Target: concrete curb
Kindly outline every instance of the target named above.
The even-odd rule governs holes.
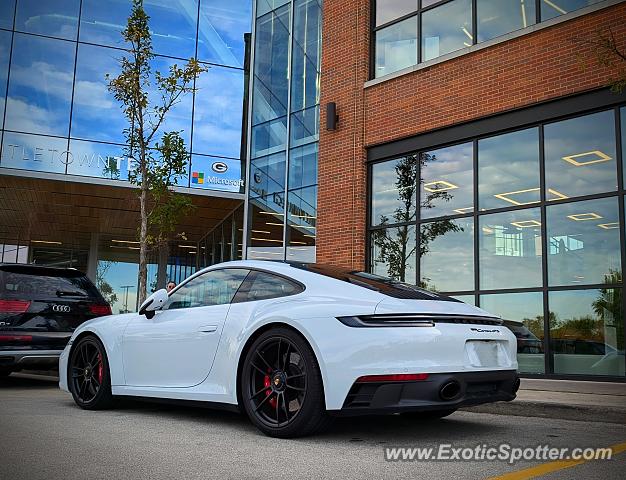
[[[626,424],[626,408],[615,407],[611,406],[579,405],[568,405],[545,402],[516,400],[512,402],[498,402],[494,403],[462,408],[461,410],[472,412],[531,417],[543,417],[553,419],[559,419],[590,422],[598,422],[622,424]]]

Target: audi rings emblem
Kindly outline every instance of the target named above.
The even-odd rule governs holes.
[[[65,305],[53,304],[52,307],[53,312],[62,313],[67,313],[71,311],[70,306]]]

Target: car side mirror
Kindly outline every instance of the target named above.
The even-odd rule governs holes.
[[[141,305],[138,313],[141,315],[145,315],[149,320],[154,317],[156,311],[164,307],[168,303],[169,299],[169,295],[165,289],[160,289],[155,292],[148,297]]]

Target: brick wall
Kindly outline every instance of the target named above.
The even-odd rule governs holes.
[[[368,79],[369,53],[369,0],[325,0],[322,54],[321,107],[322,105],[318,181],[317,261],[359,269],[365,266],[366,192],[366,147],[426,132],[431,130],[552,99],[605,86],[613,71],[597,65],[592,45],[581,40],[594,38],[597,31],[610,27],[624,48],[626,40],[626,3],[614,6],[396,78],[364,89],[364,84]],[[327,102],[336,102],[339,119],[338,130],[325,131],[325,106]]]

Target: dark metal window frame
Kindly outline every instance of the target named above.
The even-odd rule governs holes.
[[[441,219],[473,219],[475,226],[473,248],[474,276],[474,290],[446,291],[445,296],[469,295],[474,297],[475,305],[480,306],[480,295],[533,292],[542,292],[544,323],[544,374],[523,374],[528,377],[626,382],[626,377],[582,374],[578,375],[555,374],[550,339],[548,293],[556,291],[570,291],[609,288],[621,288],[625,293],[626,285],[623,274],[626,267],[625,190],[624,177],[626,146],[622,144],[621,108],[626,108],[626,93],[617,95],[605,89],[589,93],[567,97],[526,108],[510,111],[389,143],[372,147],[368,151],[367,179],[366,238],[366,271],[372,271],[372,250],[371,233],[377,230],[405,226],[414,226],[416,230],[416,241],[419,242],[420,228],[422,224]],[[473,178],[474,211],[468,214],[449,215],[421,220],[418,192],[416,221],[384,225],[371,225],[373,165],[393,160],[405,155],[422,153],[445,147],[455,146],[469,141],[473,142]],[[614,284],[597,284],[548,286],[548,243],[546,221],[546,206],[615,197],[618,202],[618,215],[621,227],[620,232],[622,282]],[[613,111],[615,123],[617,190],[569,198],[565,200],[546,201],[545,188],[544,125],[609,110]],[[480,289],[479,279],[480,267],[479,263],[478,232],[479,219],[484,215],[528,209],[541,208],[542,264],[542,285],[537,287],[497,289]],[[478,157],[477,144],[480,140],[533,127],[539,127],[540,201],[532,204],[491,209],[482,211],[478,210]],[[421,280],[420,258],[418,253],[415,267],[417,282]],[[622,321],[626,323],[626,295],[622,294]],[[421,175],[421,166],[418,166],[417,183]]]

